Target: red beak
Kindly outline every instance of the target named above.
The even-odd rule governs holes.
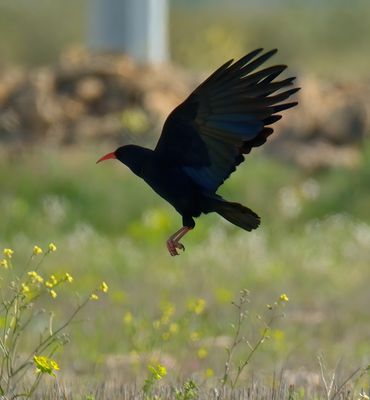
[[[105,160],[112,159],[116,159],[116,157],[115,152],[110,152],[112,153],[109,153],[99,159],[96,163],[98,163]]]

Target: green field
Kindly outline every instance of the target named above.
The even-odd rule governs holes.
[[[283,369],[293,381],[304,371],[313,373],[313,383],[319,375],[317,356],[321,354],[330,370],[339,363],[342,376],[370,362],[369,300],[370,226],[369,200],[370,158],[369,146],[364,146],[362,164],[353,170],[333,169],[310,177],[290,165],[284,165],[267,158],[258,150],[253,153],[222,190],[224,197],[242,202],[260,214],[263,223],[257,231],[248,233],[235,228],[216,215],[207,215],[199,219],[195,230],[183,240],[187,250],[177,258],[170,258],[165,247],[166,238],[180,226],[181,220],[175,211],[118,162],[96,165],[95,160],[108,149],[72,149],[61,151],[47,149],[3,156],[0,162],[1,187],[0,246],[14,248],[13,264],[18,271],[23,268],[35,243],[45,249],[49,242],[57,243],[58,251],[50,255],[39,271],[43,274],[70,272],[75,281],[42,306],[55,311],[57,321],[64,320],[77,300],[75,292],[85,296],[103,280],[109,284],[109,292],[81,312],[77,323],[70,326],[71,343],[54,355],[61,367],[60,376],[66,379],[73,373],[90,383],[115,377],[122,383],[142,382],[149,362],[160,362],[168,368],[167,382],[183,381],[190,377],[216,385],[223,373],[228,343],[233,335],[237,314],[230,301],[238,299],[239,291],[245,288],[250,291],[249,315],[245,325],[245,334],[252,344],[257,340],[263,326],[257,315],[269,317],[268,307],[284,292],[290,298],[284,309],[285,317],[277,320],[266,341],[255,354],[240,383],[250,382],[252,376],[269,383],[274,373]],[[235,366],[249,352],[245,344],[236,354]],[[20,346],[23,352],[34,338],[30,337]],[[37,335],[41,327],[33,325],[32,332]]]
[[[44,294],[35,302],[42,311],[41,317],[30,322],[14,350],[15,364],[32,352],[42,332],[55,331],[92,292],[100,298],[88,302],[67,329],[69,343],[47,354],[59,363],[57,378],[45,376],[42,392],[32,398],[73,400],[158,399],[192,400],[198,388],[204,399],[282,399],[369,400],[370,335],[370,207],[370,142],[364,142],[361,151],[361,163],[351,169],[332,168],[311,173],[270,158],[260,148],[255,150],[221,190],[223,197],[245,204],[261,216],[262,224],[258,230],[249,233],[232,226],[217,215],[202,216],[193,231],[184,238],[185,252],[175,259],[169,256],[165,243],[170,234],[180,228],[181,216],[125,167],[114,161],[96,165],[96,160],[113,148],[85,146],[24,148],[0,147],[0,249],[13,248],[12,268],[6,268],[0,252],[0,400],[4,396],[6,362],[7,327],[16,331],[17,324],[5,316],[8,305],[3,297],[14,293],[13,281],[21,288],[30,271],[36,270],[45,280],[70,274],[74,282],[55,287],[55,294],[43,285]],[[296,2],[290,0],[253,2],[248,9],[227,7],[193,8],[185,1],[171,1],[170,45],[173,64],[191,70],[204,71],[258,47],[280,48],[274,62],[288,64],[293,74],[323,78],[322,82],[357,83],[368,82],[370,66],[370,9],[368,0],[343,1],[339,0]],[[84,45],[87,28],[86,0],[45,1],[7,0],[0,3],[0,72],[18,64],[28,68],[55,63],[61,53],[71,45]],[[238,311],[234,304],[244,289],[250,291],[240,336],[244,338],[231,358],[227,389],[241,364],[252,355],[236,384],[240,390],[251,389],[250,396],[206,396],[212,388],[222,388],[227,354],[238,330]],[[182,393],[164,392],[156,396],[140,391],[152,379],[156,387],[182,387]],[[30,257],[36,244],[46,252],[50,242],[57,245],[56,253]],[[25,391],[35,377],[35,366],[31,358]],[[158,364],[167,368],[167,376],[148,370],[148,365],[159,369]],[[103,280],[109,285],[108,293],[95,292]],[[265,327],[272,315],[277,317],[266,332]],[[19,298],[31,300],[30,294],[19,292]],[[25,307],[24,315],[31,315],[30,308]]]

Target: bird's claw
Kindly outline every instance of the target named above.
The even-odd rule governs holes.
[[[169,252],[171,256],[174,256],[179,255],[177,249],[184,251],[185,251],[185,246],[181,243],[175,240],[171,239],[170,238],[167,242],[167,247]]]

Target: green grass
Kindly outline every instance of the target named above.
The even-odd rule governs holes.
[[[198,219],[196,229],[183,240],[187,250],[177,258],[170,258],[165,247],[165,239],[180,226],[181,220],[174,210],[117,162],[95,165],[100,152],[90,149],[61,151],[45,150],[39,153],[20,154],[15,158],[2,157],[0,168],[0,246],[16,248],[14,263],[19,266],[36,243],[45,247],[51,240],[59,246],[44,274],[67,271],[75,277],[74,288],[46,307],[54,307],[59,316],[66,315],[76,300],[72,292],[87,293],[101,280],[106,280],[110,287],[108,297],[89,306],[82,321],[70,328],[72,339],[64,353],[56,355],[64,372],[73,371],[104,377],[104,373],[117,374],[123,382],[131,382],[144,372],[153,350],[169,370],[169,380],[183,379],[194,373],[199,377],[210,367],[220,377],[226,357],[222,338],[232,336],[236,315],[230,303],[244,287],[251,291],[250,320],[246,326],[246,334],[253,342],[262,326],[255,315],[267,312],[266,303],[272,303],[283,291],[289,295],[290,301],[286,308],[286,317],[278,321],[269,341],[259,350],[248,372],[267,378],[282,367],[294,372],[300,369],[318,371],[316,355],[323,353],[330,367],[342,360],[345,372],[370,362],[370,349],[368,333],[370,215],[368,211],[370,157],[368,147],[363,150],[363,162],[358,168],[350,170],[334,169],[309,178],[292,166],[280,164],[255,151],[222,190],[223,196],[246,204],[262,216],[262,225],[256,232],[248,233],[231,226],[216,215],[208,215]],[[199,315],[187,311],[189,300],[206,299],[206,309]],[[175,310],[159,330],[153,326],[172,304]],[[169,337],[164,337],[173,322],[181,328]],[[199,348],[206,348],[206,358],[198,358]],[[198,332],[200,340],[191,340],[192,332]],[[127,323],[127,314],[131,313],[133,319]]]

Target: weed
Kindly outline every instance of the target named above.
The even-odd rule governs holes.
[[[155,365],[157,366],[148,365],[148,375],[144,382],[143,388],[142,390],[144,395],[144,399],[147,400],[156,399],[156,396],[153,395],[153,391],[157,382],[161,380],[167,375],[167,370],[163,365],[159,364]]]
[[[181,389],[175,389],[175,399],[178,400],[193,400],[198,398],[199,393],[199,389],[197,385],[194,381],[190,379],[184,383]]]
[[[65,332],[67,328],[82,309],[98,291],[105,293],[108,289],[107,283],[103,282],[98,289],[94,291],[77,305],[75,309],[67,319],[56,327],[54,311],[47,313],[43,307],[43,303],[48,295],[53,301],[58,295],[57,291],[63,285],[73,283],[73,277],[67,272],[59,276],[52,274],[46,279],[40,274],[40,269],[46,257],[57,250],[55,244],[50,243],[45,253],[40,246],[34,246],[31,256],[23,269],[17,274],[12,262],[14,253],[12,249],[7,248],[2,251],[4,257],[1,261],[1,275],[2,285],[0,291],[0,316],[1,320],[0,337],[0,351],[2,355],[0,369],[0,395],[5,399],[28,398],[33,395],[41,380],[46,374],[54,378],[60,369],[58,362],[52,357],[70,340]],[[28,346],[24,356],[19,349],[26,337],[28,342],[33,335],[33,328],[38,325],[43,327],[37,339],[31,340],[31,350]]]
[[[243,335],[242,331],[243,325],[249,315],[247,307],[249,300],[249,291],[245,289],[240,292],[239,302],[232,302],[237,311],[237,320],[236,325],[233,325],[234,333],[232,344],[226,348],[227,355],[227,359],[225,363],[224,372],[222,380],[222,388],[224,389],[227,383],[230,385],[232,390],[234,390],[242,373],[248,365],[255,354],[260,347],[269,336],[268,335],[275,320],[284,314],[279,313],[281,309],[289,299],[285,293],[281,294],[278,300],[271,305],[267,305],[269,315],[266,319],[258,314],[257,318],[262,322],[262,329],[257,341],[253,344]],[[249,351],[243,361],[240,362],[236,368],[233,368],[233,361],[234,353],[243,345],[247,345]]]

